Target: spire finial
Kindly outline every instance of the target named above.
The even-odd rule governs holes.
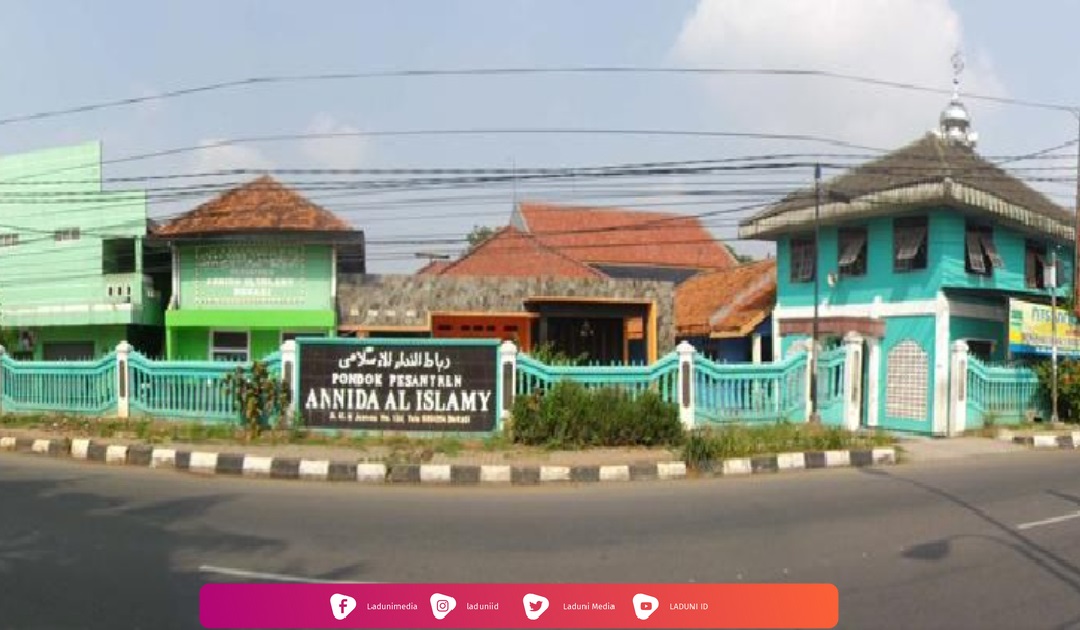
[[[953,91],[951,100],[940,116],[939,127],[935,132],[937,136],[952,144],[973,148],[977,141],[978,136],[971,128],[971,121],[969,113],[960,99],[960,78],[965,66],[962,53],[958,48],[951,57],[953,73]]]
[[[965,67],[963,55],[961,51],[958,48],[951,57],[951,61],[953,70],[953,100],[958,100],[960,93],[959,89],[960,81],[960,77]]]

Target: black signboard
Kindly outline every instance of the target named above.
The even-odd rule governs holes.
[[[495,430],[499,402],[497,398],[497,345],[485,341],[448,343],[436,341],[429,344],[402,343],[380,340],[303,340],[298,342],[299,366],[297,405],[306,425],[311,427],[395,431],[479,432]]]

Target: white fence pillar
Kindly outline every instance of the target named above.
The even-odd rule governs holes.
[[[811,340],[806,340],[803,345],[806,350],[806,367],[805,390],[805,422],[811,422],[814,411],[820,411],[814,409],[815,401],[815,394],[814,390],[815,380],[814,370],[816,366],[815,355],[816,357],[816,348]],[[815,404],[820,405],[820,400],[817,400]]]
[[[695,424],[695,395],[694,358],[696,350],[689,342],[681,341],[676,348],[678,359],[678,368],[676,380],[677,398],[679,409],[679,418],[685,429],[692,429]]]
[[[881,340],[870,336],[867,340],[868,352],[868,370],[867,379],[863,386],[866,393],[868,410],[867,417],[867,426],[874,427],[879,425],[880,403],[879,388],[881,380]]]
[[[961,434],[966,430],[967,402],[967,382],[969,350],[967,343],[962,340],[957,340],[952,345],[950,367],[949,394],[948,436],[956,436]]]
[[[756,365],[761,363],[762,359],[762,336],[756,333],[752,335],[752,363]]]
[[[290,414],[290,423],[294,418],[296,413],[298,413],[298,400],[299,396],[296,388],[298,384],[297,357],[297,344],[295,340],[289,339],[282,343],[280,347],[281,359],[281,377],[282,381],[288,388],[291,400],[288,413]]]
[[[2,361],[0,361],[0,414],[3,410],[3,399],[5,383],[4,372]],[[6,348],[2,345],[0,345],[0,359],[2,359],[6,353]]]
[[[115,351],[116,361],[116,382],[117,404],[117,416],[120,418],[128,418],[130,414],[130,401],[129,363],[132,346],[126,341],[121,341],[117,346]]]
[[[843,340],[845,359],[843,386],[844,403],[843,408],[843,423],[845,428],[849,430],[857,430],[861,424],[863,388],[863,337],[855,331],[847,333]]]
[[[504,422],[510,417],[516,393],[516,363],[518,348],[512,341],[507,340],[502,343],[499,349],[499,367],[502,384],[501,399],[499,405],[499,416],[500,422]]]

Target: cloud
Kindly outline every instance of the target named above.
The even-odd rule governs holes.
[[[701,0],[687,18],[671,50],[671,56],[682,64],[717,67],[817,69],[903,82],[948,88],[952,78],[951,55],[964,47],[960,16],[946,0]],[[814,134],[885,148],[911,141],[935,126],[947,96],[808,77],[709,77],[705,79],[720,127],[751,131]],[[1004,90],[985,52],[967,52],[961,87],[966,92],[1004,95]],[[988,108],[982,103],[968,101],[977,130],[980,112]]]
[[[196,152],[192,159],[192,171],[200,173],[239,169],[266,170],[274,168],[274,162],[256,148],[235,144],[223,144],[221,139],[204,139],[199,142],[199,147],[206,147]]]
[[[369,143],[364,136],[344,136],[337,137],[322,137],[305,139],[300,144],[301,153],[316,166],[326,168],[346,169],[361,167],[365,162],[369,153]],[[352,134],[360,132],[357,127],[342,123],[327,113],[318,113],[304,131],[309,134]]]

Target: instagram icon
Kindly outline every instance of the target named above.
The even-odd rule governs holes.
[[[432,613],[437,620],[442,620],[452,611],[456,608],[456,602],[455,598],[439,593],[434,593],[430,598]]]

